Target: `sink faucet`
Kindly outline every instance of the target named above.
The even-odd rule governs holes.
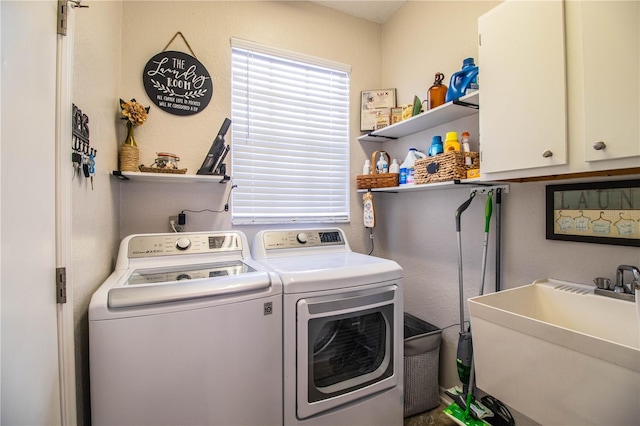
[[[626,293],[634,294],[636,287],[640,287],[640,271],[637,267],[628,265],[619,265],[616,272],[616,287],[621,287],[624,291]],[[626,285],[624,282],[624,271],[629,271],[632,273],[633,277],[632,281]]]

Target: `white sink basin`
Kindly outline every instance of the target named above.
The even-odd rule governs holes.
[[[640,423],[640,323],[635,303],[592,294],[595,287],[548,279],[529,285],[469,299],[470,312],[477,386],[541,424],[550,425],[570,424],[577,425],[635,425]]]

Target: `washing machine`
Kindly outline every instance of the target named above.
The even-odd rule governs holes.
[[[279,277],[252,260],[246,236],[239,231],[131,235],[122,240],[114,271],[93,295],[89,308],[89,332],[91,411],[92,425],[282,425],[282,287]]]
[[[403,270],[396,262],[352,252],[342,230],[335,228],[323,229],[269,230],[257,232],[252,245],[252,256],[269,270],[278,273],[283,285],[284,425],[378,425],[382,426],[403,425]]]

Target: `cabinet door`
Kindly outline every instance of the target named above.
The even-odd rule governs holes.
[[[640,1],[584,1],[582,5],[582,14],[584,70],[585,138],[585,161],[593,161],[628,157],[640,155]]]
[[[562,0],[548,1],[506,1],[479,18],[478,24],[479,34],[480,131],[481,173],[497,172],[562,165],[567,163],[567,132],[565,55],[564,42],[564,12]]]

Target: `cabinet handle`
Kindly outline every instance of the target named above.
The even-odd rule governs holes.
[[[545,150],[542,154],[543,157],[546,158],[552,157],[553,154],[552,151],[548,150]]]
[[[593,147],[594,150],[603,150],[607,147],[606,146],[605,142],[601,141],[597,141],[599,142],[594,143],[592,147]]]

